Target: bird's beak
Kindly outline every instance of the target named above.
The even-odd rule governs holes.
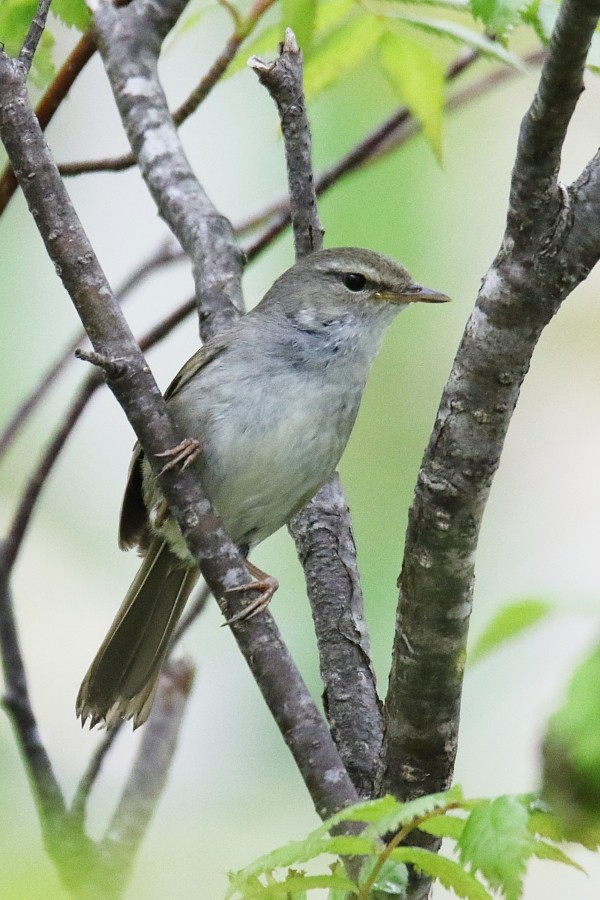
[[[418,302],[438,303],[449,302],[451,298],[440,292],[416,283],[409,285],[400,292],[390,291],[381,291],[376,294],[377,298],[391,303],[404,304]]]

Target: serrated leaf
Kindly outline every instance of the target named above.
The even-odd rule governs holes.
[[[535,840],[533,846],[533,855],[540,859],[554,861],[574,868],[586,874],[585,869],[560,849],[554,845],[542,840]]]
[[[341,874],[306,875],[301,873],[291,873],[283,882],[276,882],[257,888],[245,890],[242,895],[244,900],[278,900],[282,898],[288,900],[292,897],[296,900],[301,900],[308,890],[324,889],[334,889],[356,895],[357,888],[347,877]]]
[[[501,889],[507,900],[516,900],[520,899],[527,860],[533,852],[534,840],[528,828],[528,813],[522,802],[515,797],[505,796],[479,804],[470,814],[457,844],[461,862],[470,866],[475,872],[480,871],[492,887]]]
[[[84,0],[53,0],[51,8],[52,13],[58,17],[64,24],[70,27],[74,27],[81,31],[85,31],[91,23],[91,14]]]
[[[536,599],[524,599],[507,605],[498,612],[484,630],[470,650],[468,656],[469,665],[473,665],[504,644],[540,622],[554,611],[553,605],[547,601]]]
[[[399,847],[392,852],[391,858],[410,864],[425,874],[437,880],[446,888],[451,890],[459,897],[468,900],[492,900],[492,896],[475,876],[466,870],[455,861],[443,856],[421,848],[413,847]]]
[[[382,38],[380,43],[382,64],[393,86],[401,96],[411,112],[422,123],[424,135],[428,140],[438,161],[442,159],[442,128],[445,87],[445,74],[442,66],[426,46],[399,33],[388,31]]]
[[[385,0],[368,0],[367,8],[377,14],[398,19],[413,27],[442,38],[448,38],[464,46],[465,45],[477,50],[484,56],[503,63],[523,72],[528,70],[521,59],[500,44],[473,30],[453,21],[422,17],[401,13],[399,4]]]
[[[487,31],[501,39],[505,37],[510,28],[520,20],[521,13],[529,4],[531,0],[471,0],[471,10],[474,18],[481,20],[485,26]]]
[[[461,787],[456,785],[447,791],[424,796],[405,803],[398,803],[396,808],[391,810],[388,814],[381,815],[377,820],[368,826],[362,833],[364,837],[380,836],[397,831],[439,809],[444,810],[462,801],[463,797]]]
[[[282,0],[281,6],[282,18],[282,24],[284,28],[291,28],[303,53],[308,51],[312,42],[316,24],[317,0]]]
[[[307,99],[311,99],[332,85],[358,66],[376,45],[383,31],[383,23],[375,17],[368,15],[351,19],[329,33],[321,40],[315,42],[305,61],[304,86]]]
[[[465,825],[466,819],[455,815],[445,814],[431,817],[419,825],[419,830],[424,831],[429,834],[442,838],[450,838],[456,841],[460,836]]]
[[[263,873],[298,865],[312,860],[324,854],[343,855],[366,855],[377,851],[377,844],[371,839],[362,836],[344,835],[324,836],[320,827],[316,832],[310,833],[305,840],[291,842],[264,855],[255,860],[243,869],[230,875],[231,886],[236,888]]]

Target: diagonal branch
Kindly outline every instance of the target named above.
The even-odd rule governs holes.
[[[324,705],[334,738],[360,796],[371,796],[382,739],[381,713],[372,665],[354,542],[348,508],[336,474],[292,521],[289,528],[304,570],[318,642],[321,672],[324,685]],[[310,129],[304,100],[302,58],[293,33],[288,29],[278,59],[272,63],[264,63],[255,57],[249,63],[275,101],[281,121],[287,165],[291,213],[297,258],[321,248],[323,231],[318,215],[312,170]]]
[[[123,374],[108,384],[125,411],[145,452],[158,477],[164,497],[210,587],[217,597],[228,619],[241,609],[241,603],[229,589],[247,583],[246,563],[218,520],[196,477],[190,471],[162,472],[161,454],[179,442],[160,392],[117,304],[70,201],[29,102],[25,85],[15,64],[0,51],[0,135],[49,254],[85,326],[96,354],[118,363]],[[231,628],[303,776],[319,814],[324,816],[354,801],[356,794],[327,728],[280,637],[271,616],[265,613],[259,619],[238,623]],[[33,170],[37,178],[28,178]]]
[[[33,59],[44,30],[50,6],[51,0],[41,0],[38,4],[36,12],[32,20],[17,60],[25,78],[29,73]]]
[[[98,45],[126,132],[146,184],[156,203],[160,214],[167,223],[192,261],[202,335],[204,339],[226,327],[244,306],[241,291],[242,255],[236,243],[229,221],[219,213],[195,177],[183,149],[170,113],[157,70],[158,58],[162,42],[187,4],[187,0],[167,0],[160,4],[143,1],[118,9],[105,0],[96,0],[93,11]]]
[[[584,279],[600,254],[600,240],[574,245],[570,236],[580,233],[581,222],[600,221],[597,157],[569,192],[556,182],[562,144],[582,83],[584,56],[600,13],[600,0],[565,0],[540,78],[540,88],[523,122],[514,170],[506,234],[502,246],[483,282],[474,310],[468,322],[443,397],[420,472],[410,515],[403,566],[389,691],[381,789],[404,798],[443,789],[450,783],[456,751],[467,633],[473,593],[475,556],[483,514],[510,420],[539,335],[575,285]],[[591,194],[586,197],[587,174],[596,179]]]

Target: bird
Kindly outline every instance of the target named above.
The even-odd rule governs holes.
[[[418,284],[401,264],[374,251],[351,247],[318,250],[301,259],[277,279],[257,306],[203,345],[183,366],[164,394],[168,409],[183,440],[169,452],[165,467],[190,466],[199,471],[206,490],[229,534],[244,555],[290,520],[334,473],[352,431],[367,378],[385,332],[398,313],[414,302],[439,303],[449,299],[445,294]],[[144,559],[102,644],[84,678],[77,697],[76,712],[83,724],[113,726],[119,721],[133,719],[133,728],[141,726],[150,713],[161,668],[177,623],[200,572],[161,493],[160,486],[139,444],[135,445],[120,515],[119,542],[122,549],[136,547]],[[247,561],[248,570],[261,594],[234,619],[248,618],[266,607],[278,583]]]

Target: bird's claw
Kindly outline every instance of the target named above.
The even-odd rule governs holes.
[[[259,596],[252,601],[240,611],[225,621],[224,625],[230,625],[242,621],[247,621],[262,612],[269,604],[279,585],[277,580],[248,563],[248,568],[250,572],[257,580],[230,589],[225,593],[230,594],[246,593],[244,592],[260,590]]]
[[[200,441],[193,438],[184,438],[180,443],[166,451],[155,455],[160,458],[171,457],[171,459],[164,465],[159,474],[159,476],[181,464],[183,472],[191,463],[195,461],[202,449]]]

